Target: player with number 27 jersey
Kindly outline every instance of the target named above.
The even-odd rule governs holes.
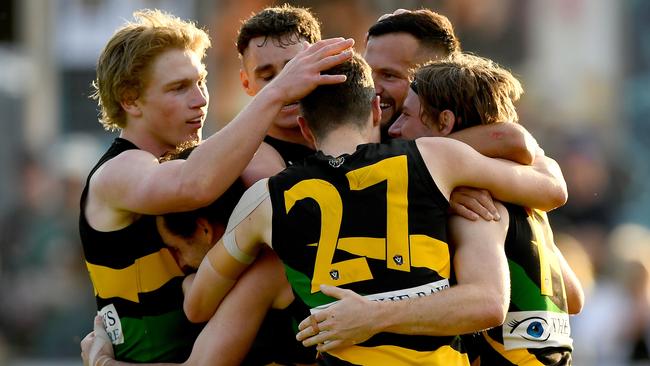
[[[319,152],[307,159],[304,164],[296,165],[269,179],[268,185],[273,209],[272,226],[272,246],[284,263],[289,281],[304,313],[295,315],[300,318],[330,305],[333,299],[321,293],[318,286],[325,284],[350,289],[374,301],[397,301],[431,294],[449,287],[452,276],[450,253],[446,237],[446,227],[448,203],[431,177],[414,141],[394,141],[389,144],[361,144],[352,155],[345,154],[335,158]],[[458,336],[437,337],[380,333],[360,344],[325,354],[327,364],[386,364],[421,364],[468,365],[468,358]],[[386,355],[395,358],[390,363]]]

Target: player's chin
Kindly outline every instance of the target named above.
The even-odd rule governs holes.
[[[184,135],[176,141],[176,146],[191,146],[196,144],[200,142],[201,141],[200,134],[196,132],[192,132]]]

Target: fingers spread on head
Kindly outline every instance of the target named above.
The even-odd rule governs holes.
[[[324,46],[317,50],[316,56],[320,58],[327,58],[334,55],[337,55],[345,51],[350,49],[354,44],[354,40],[350,38],[351,39],[341,39],[338,41]]]
[[[333,37],[335,38],[330,38],[322,40],[319,41],[313,44],[309,47],[309,52],[314,53],[321,50],[326,47],[343,41],[346,40],[342,37]]]

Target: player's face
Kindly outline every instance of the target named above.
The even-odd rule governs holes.
[[[168,230],[164,223],[163,217],[157,217],[156,221],[159,234],[182,271],[187,274],[195,272],[203,259],[208,252],[221,237],[224,232],[224,228],[221,224],[213,228],[209,235],[206,235],[202,228],[197,226],[197,229],[193,235],[188,238],[177,235]]]
[[[385,126],[393,122],[399,115],[409,87],[410,79],[410,69],[415,65],[416,55],[419,43],[414,37],[406,33],[390,33],[383,35],[371,37],[367,41],[364,57],[372,69],[372,75],[375,86],[376,94],[380,96],[380,104],[382,112],[380,125]]]
[[[201,140],[201,132],[207,113],[209,98],[206,83],[207,73],[199,55],[189,50],[172,49],[163,53],[156,58],[150,68],[148,81],[143,92],[136,101],[140,111],[142,121],[134,121],[134,123],[143,122],[141,126],[135,127],[146,131],[154,143],[166,150],[173,148],[183,142],[191,140]]]
[[[278,40],[261,36],[251,39],[247,48],[244,52],[242,59],[243,66],[240,75],[243,87],[249,95],[254,96],[275,77],[279,74],[286,64],[299,52],[303,49],[302,42],[294,40],[290,42],[286,38],[282,40],[283,45],[278,44]],[[298,101],[297,102],[284,106],[279,114],[273,122],[274,125],[281,128],[298,128],[297,119],[299,108]]]
[[[418,96],[409,88],[407,95],[404,101],[401,114],[388,130],[389,135],[394,138],[411,139],[422,137],[443,136],[436,127],[431,127],[434,125],[428,121],[423,121],[420,111],[421,111],[421,104]]]

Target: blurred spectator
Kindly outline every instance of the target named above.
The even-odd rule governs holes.
[[[650,261],[650,232],[645,228],[634,225],[620,225],[609,236],[606,247],[606,254],[601,257],[606,259],[593,287],[589,288],[585,287],[586,293],[585,306],[581,314],[575,317],[572,323],[575,342],[575,365],[595,366],[646,365],[650,363],[648,353],[650,326],[650,312],[648,270],[647,266]]]
[[[3,294],[0,303],[0,336],[8,340],[11,351],[17,354],[23,353],[41,357],[68,356],[78,356],[79,335],[85,332],[94,312],[94,301],[86,295],[93,290],[85,273],[77,231],[78,199],[80,193],[81,175],[84,165],[78,165],[80,161],[92,161],[94,155],[92,143],[70,136],[59,144],[53,144],[49,154],[37,157],[25,152],[19,160],[20,168],[21,203],[0,220],[0,290]],[[48,164],[51,157],[64,161],[67,165]]]

